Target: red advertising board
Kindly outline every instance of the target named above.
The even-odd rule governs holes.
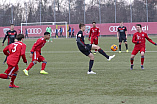
[[[39,25],[35,26],[23,26],[22,28],[24,35],[25,33],[25,29],[27,29],[29,37],[36,37],[43,36],[43,35],[46,30],[46,28],[48,25]],[[97,25],[100,29],[100,35],[116,35],[117,29],[117,28],[119,25],[119,23],[105,23],[101,24],[97,24]],[[157,25],[157,22],[143,22],[139,23],[142,25],[142,30],[147,33],[150,34],[157,34],[157,28],[156,30]],[[136,24],[138,23],[124,23],[124,26],[126,26],[128,31],[128,34],[134,34],[136,31]],[[49,25],[52,28],[52,36],[55,36],[55,30],[57,26],[58,30],[59,30],[61,26],[63,29],[63,34],[65,37],[66,33],[66,27],[64,26]],[[7,33],[5,32],[11,28],[9,27],[0,27],[0,37],[4,37],[5,33]],[[72,28],[74,28],[75,34],[79,31],[79,27],[78,24],[70,24],[68,25]],[[92,24],[86,24],[86,28],[84,36],[85,35],[89,35],[89,31],[92,26]],[[19,26],[15,26],[15,30],[19,33],[20,33],[21,27]]]

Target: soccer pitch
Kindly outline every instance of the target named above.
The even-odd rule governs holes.
[[[14,88],[10,90],[9,86],[10,80],[0,79],[0,104],[119,104],[123,103],[128,104],[156,104],[157,100],[156,95],[157,97],[157,47],[146,41],[146,51],[145,57],[144,70],[140,69],[141,58],[139,53],[136,55],[134,63],[134,70],[130,71],[130,56],[134,45],[131,41],[131,37],[128,38],[129,53],[125,53],[125,46],[122,42],[122,53],[114,52],[110,52],[110,45],[114,44],[118,45],[118,39],[115,37],[103,37],[99,39],[99,46],[110,55],[116,54],[116,57],[109,62],[101,54],[97,53],[95,57],[94,65],[92,69],[98,74],[94,75],[87,75],[89,60],[90,59],[78,51],[76,43],[75,38],[69,39],[53,39],[53,43],[49,42],[42,49],[42,55],[46,58],[48,62],[46,67],[46,71],[50,73],[47,75],[43,75],[39,74],[41,67],[41,63],[39,63],[32,68],[29,72],[29,76],[25,76],[22,70],[26,68],[27,66],[23,63],[21,58],[19,65],[19,72],[15,81],[15,85],[21,86],[19,89]],[[30,51],[32,46],[37,39],[27,39],[23,41],[27,45],[26,54],[29,64],[31,60],[29,57]],[[3,73],[8,66],[2,64],[5,57],[1,52],[0,54],[0,73]],[[153,41],[157,43],[157,37],[150,36]],[[85,43],[89,43],[86,37]],[[0,51],[2,52],[2,47]]]

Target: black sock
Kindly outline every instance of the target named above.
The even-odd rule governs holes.
[[[126,50],[128,50],[128,46],[129,45],[125,44],[126,48]]]
[[[89,71],[90,73],[94,62],[94,60],[90,60],[89,63]]]
[[[119,51],[121,51],[121,45],[119,45]]]
[[[109,57],[101,48],[97,51],[104,56],[108,59],[109,59]]]

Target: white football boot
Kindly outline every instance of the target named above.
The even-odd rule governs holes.
[[[88,70],[87,74],[96,74],[96,73],[92,71],[90,73]]]
[[[114,55],[110,56],[109,55],[109,59],[106,59],[109,61],[116,56]]]

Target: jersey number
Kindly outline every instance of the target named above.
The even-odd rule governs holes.
[[[11,51],[14,52],[16,51],[16,46],[17,48],[18,44],[14,44],[14,49]]]

